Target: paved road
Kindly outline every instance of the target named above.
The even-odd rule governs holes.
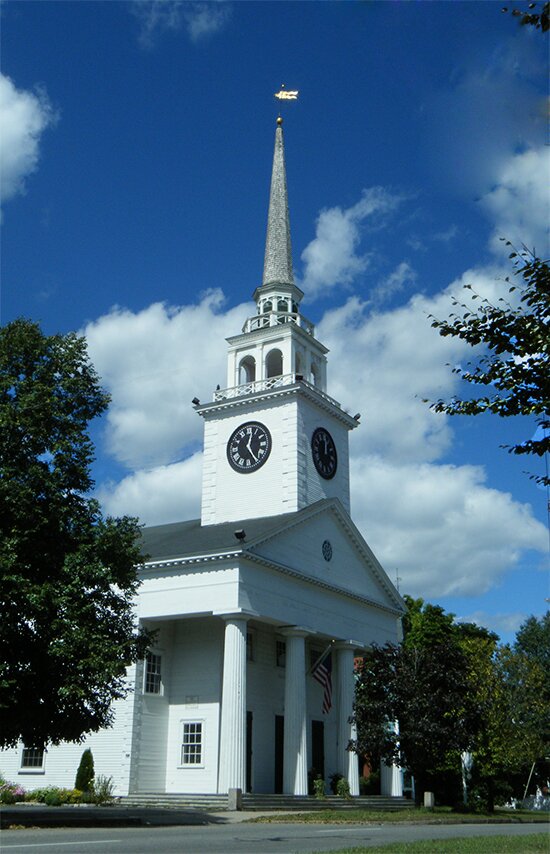
[[[372,846],[394,841],[413,841],[419,839],[446,839],[469,836],[523,835],[548,830],[541,824],[462,825],[440,826],[414,825],[392,825],[365,826],[274,824],[228,824],[207,826],[163,827],[32,829],[8,830],[2,831],[1,844],[2,854],[127,854],[308,854],[308,852],[327,851],[347,846]]]

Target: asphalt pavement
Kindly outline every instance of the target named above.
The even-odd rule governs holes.
[[[267,824],[249,824],[228,820],[228,815],[213,817],[207,819],[217,818],[217,822],[201,826],[146,826],[34,828],[9,829],[2,832],[2,854],[112,854],[215,854],[307,854],[358,846],[371,847],[391,842],[409,842],[421,839],[448,840],[465,837],[523,836],[527,834],[545,832],[545,826],[540,824],[513,824],[425,825],[404,823],[369,825]],[[495,841],[495,854],[500,854],[501,846]]]

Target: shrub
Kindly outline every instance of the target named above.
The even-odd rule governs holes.
[[[313,782],[314,796],[318,799],[326,799],[325,786],[325,782],[323,778],[319,775]]]
[[[340,797],[346,799],[351,799],[350,787],[347,779],[342,777],[337,781],[336,788],[336,794]]]
[[[0,804],[15,804],[16,800],[12,787],[8,784],[5,784],[0,787]]]
[[[114,788],[113,778],[102,775],[99,775],[92,784],[93,788],[91,794],[92,795],[91,799],[94,804],[108,804],[112,802],[114,798],[113,790]]]
[[[7,782],[2,777],[3,781],[0,785],[0,803],[5,804],[12,804],[18,801],[24,801],[26,796],[25,789],[18,784]]]
[[[331,791],[335,796],[337,793],[337,788],[339,780],[343,779],[342,775],[338,773],[335,773],[330,776],[330,787]]]
[[[45,794],[43,802],[49,806],[60,806],[63,802],[62,798],[59,791],[53,787]]]
[[[90,749],[86,749],[82,755],[76,776],[74,788],[84,792],[92,791],[94,777],[94,763],[92,753]]]

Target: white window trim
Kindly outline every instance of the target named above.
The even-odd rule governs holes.
[[[158,692],[154,692],[146,690],[147,680],[147,656],[143,660],[143,667],[142,690],[143,695],[150,697],[160,697],[164,695],[163,666],[163,656],[161,652],[156,650],[149,650],[148,652],[152,655],[160,659],[160,683]]]
[[[205,761],[205,739],[206,721],[204,718],[194,717],[180,720],[179,760],[178,769],[187,770],[204,769],[206,764]],[[186,724],[201,724],[201,763],[194,763],[184,764],[182,763],[184,726]]]
[[[19,768],[17,773],[20,775],[44,775],[46,772],[45,766],[46,760],[46,748],[43,749],[42,762],[41,766],[23,766],[23,756],[24,750],[29,749],[26,745],[22,744],[19,756]]]

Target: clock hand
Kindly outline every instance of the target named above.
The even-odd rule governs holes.
[[[251,439],[250,437],[247,444],[247,448],[254,461],[256,462],[259,460],[258,459],[254,454],[251,448]]]

